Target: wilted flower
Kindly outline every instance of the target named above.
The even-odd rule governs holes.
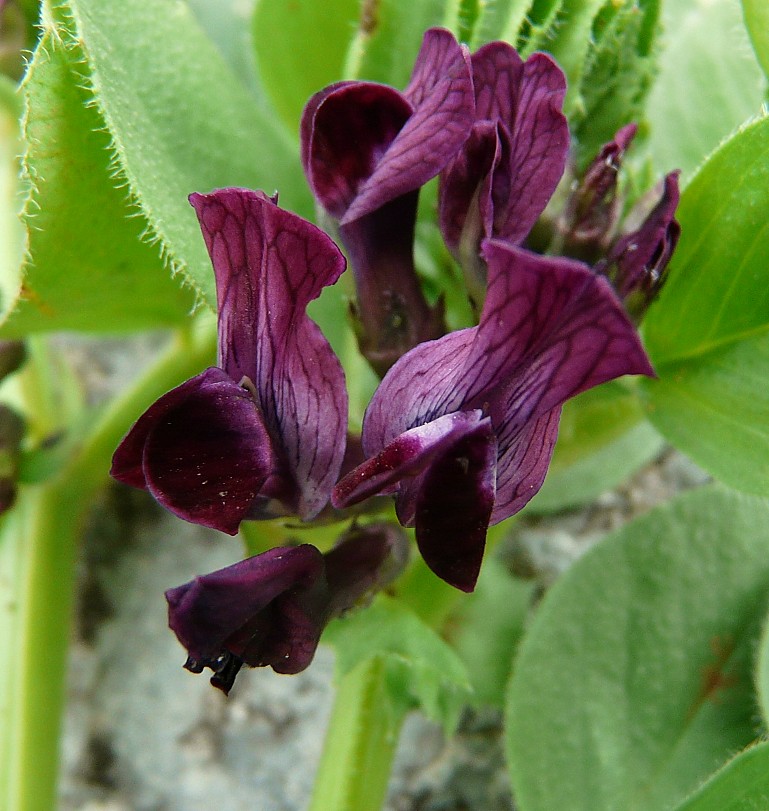
[[[467,138],[475,114],[469,55],[446,29],[427,30],[408,87],[402,93],[390,87],[370,82],[341,82],[326,88],[309,99],[301,123],[302,162],[313,192],[324,209],[339,222],[340,237],[348,253],[355,279],[361,350],[374,368],[382,374],[406,351],[425,339],[437,337],[443,332],[441,309],[431,309],[425,301],[414,269],[413,242],[419,188],[443,169]]]
[[[111,474],[121,482],[148,490],[163,506],[184,519],[235,534],[241,520],[290,513],[309,520],[325,507],[344,456],[347,421],[347,399],[342,368],[319,328],[306,315],[307,304],[338,279],[346,262],[328,235],[296,215],[281,209],[263,193],[227,188],[208,195],[193,194],[190,199],[198,215],[216,276],[218,311],[218,366],[208,369],[160,398],[136,423],[115,452]]]
[[[486,240],[482,252],[489,272],[488,289],[478,326],[455,332],[411,350],[390,370],[375,393],[364,418],[362,443],[369,459],[338,482],[331,499],[336,507],[344,507],[375,494],[395,493],[398,518],[405,526],[415,526],[417,543],[427,564],[442,578],[466,592],[473,589],[481,565],[487,527],[518,512],[541,487],[552,454],[562,404],[575,394],[624,374],[654,374],[635,330],[608,281],[580,262],[537,255],[498,240]]]
[[[189,654],[185,667],[198,674],[207,666],[215,672],[210,683],[228,693],[243,663],[252,667],[270,666],[278,673],[298,673],[310,664],[322,632],[328,621],[346,611],[367,595],[383,587],[402,571],[407,559],[408,542],[399,527],[387,524],[374,524],[364,527],[352,527],[333,549],[324,555],[311,544],[275,548],[167,591],[169,625]]]
[[[513,47],[503,42],[492,42],[480,48],[471,58],[476,109],[476,119],[466,143],[441,174],[439,202],[439,221],[444,240],[462,267],[470,295],[478,303],[482,303],[486,285],[486,269],[479,251],[483,238],[496,237],[518,245],[525,238],[549,201],[563,173],[569,148],[568,124],[561,110],[566,90],[566,78],[558,66],[547,54],[535,53],[524,62]]]

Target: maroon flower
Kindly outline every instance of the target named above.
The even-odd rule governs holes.
[[[524,62],[511,46],[503,42],[492,42],[479,49],[471,58],[476,109],[476,119],[469,137],[459,152],[441,173],[439,204],[440,225],[446,244],[462,266],[470,294],[476,302],[482,303],[486,284],[486,268],[479,253],[482,239],[493,237],[520,244],[545,208],[563,173],[569,148],[568,126],[562,108],[566,87],[565,76],[556,63],[544,53],[535,53]]]
[[[612,141],[604,145],[576,185],[557,221],[553,252],[579,258],[594,265],[595,270],[609,277],[632,318],[639,321],[660,290],[665,278],[665,271],[677,244],[680,230],[675,214],[679,201],[678,172],[671,172],[662,180],[661,187],[644,196],[628,215],[620,230],[622,201],[617,188],[622,159],[637,130],[636,124],[629,124],[618,131]]]
[[[339,222],[340,237],[347,250],[356,284],[361,351],[381,374],[397,359],[420,341],[442,335],[442,311],[427,306],[414,269],[413,246],[418,189],[441,171],[465,141],[473,121],[474,105],[469,55],[448,30],[432,29],[427,31],[408,86],[402,93],[388,86],[369,82],[341,82],[318,92],[306,105],[301,124],[302,162],[313,192],[324,209]]]
[[[473,590],[481,564],[487,527],[514,514],[530,500],[542,485],[552,453],[562,404],[575,394],[624,374],[654,374],[636,332],[608,281],[580,262],[536,255],[499,240],[486,240],[482,255],[489,268],[488,289],[479,325],[418,346],[402,358],[383,379],[366,412],[363,428],[363,445],[369,459],[342,479],[333,490],[332,503],[342,508],[376,494],[395,494],[398,519],[406,526],[416,526],[416,540],[424,559],[437,575],[464,591]]]
[[[323,629],[330,620],[348,610],[366,595],[380,589],[400,573],[407,560],[408,542],[400,528],[387,524],[374,524],[349,530],[335,547],[325,555],[309,544],[275,548],[167,591],[169,625],[189,654],[185,667],[198,674],[207,666],[214,672],[210,683],[228,693],[243,663],[252,667],[271,666],[277,673],[297,673],[306,668],[312,660]]]
[[[342,368],[319,328],[306,316],[306,306],[328,285],[336,282],[346,263],[331,239],[316,227],[281,208],[263,193],[227,188],[208,195],[193,194],[190,199],[197,212],[216,275],[219,337],[218,363],[160,398],[134,425],[115,452],[111,474],[121,482],[148,490],[166,509],[187,520],[235,534],[241,520],[289,513],[310,520],[326,506],[344,457],[347,420],[347,399]]]

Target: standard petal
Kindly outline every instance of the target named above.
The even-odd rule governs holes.
[[[406,477],[415,476],[427,468],[430,462],[446,448],[474,429],[483,418],[480,410],[451,413],[407,431],[398,436],[379,453],[357,467],[337,484],[333,491],[332,502],[336,508],[345,508],[374,495],[391,493],[400,480]]]
[[[491,422],[487,417],[444,450],[430,465],[423,478],[417,499],[415,519],[417,545],[425,561],[435,574],[453,586],[467,592],[473,591],[480,569],[484,551],[486,534],[495,498],[495,480],[497,445]]]
[[[491,121],[500,120],[510,128],[514,119],[524,71],[524,62],[513,47],[506,42],[494,41],[483,46],[474,53],[471,58],[476,106],[476,118]]]
[[[459,149],[467,137],[474,121],[475,108],[469,54],[456,41],[451,33],[443,29],[431,29],[426,32],[405,97],[413,108],[413,113],[358,191],[356,198],[342,219],[343,223],[350,222],[380,207],[390,200],[420,187],[439,173]]]
[[[345,259],[331,239],[317,227],[278,206],[263,194],[228,188],[209,195],[192,195],[216,272],[219,303],[221,365],[235,381],[246,375],[255,385],[258,402],[286,475],[294,481],[296,492],[296,512],[303,518],[310,519],[325,506],[343,460],[347,421],[347,399],[342,368],[320,329],[306,316],[306,306],[339,277],[345,268]]]
[[[636,331],[608,282],[581,262],[537,255],[498,240],[486,240],[482,249],[489,269],[489,287],[476,337],[457,383],[465,407],[479,407],[488,402],[496,424],[514,401],[522,411],[521,423],[545,413],[581,391],[624,374],[654,374]]]
[[[564,171],[569,148],[568,124],[562,110],[566,87],[565,76],[556,63],[544,53],[535,53],[525,62],[515,103],[514,121],[506,123],[509,129],[512,147],[510,162],[510,186],[507,195],[508,205],[495,211],[495,235],[515,243],[524,239],[549,201]]]
[[[142,454],[142,470],[147,488],[160,504],[181,518],[234,535],[275,464],[271,442],[262,417],[251,393],[235,383],[219,368],[211,368],[161,398],[137,424],[132,445],[143,435]]]
[[[310,589],[323,574],[323,557],[315,547],[306,544],[296,547],[279,547],[203,576],[166,592],[169,609],[169,625],[189,653],[191,658],[202,661],[216,658],[222,651],[226,641],[281,595],[295,588]]]
[[[303,151],[305,157],[305,171],[314,193],[324,208],[336,219],[342,219],[376,169],[379,162],[394,141],[413,111],[411,104],[397,90],[384,85],[366,82],[337,84],[319,94],[310,102],[306,116],[311,118],[311,126],[303,122]],[[380,201],[384,202],[418,187],[418,183]],[[378,206],[373,206],[355,216],[367,213]]]

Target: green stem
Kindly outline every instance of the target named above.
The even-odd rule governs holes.
[[[12,647],[3,660],[8,670],[0,703],[4,743],[0,753],[0,806],[8,811],[51,811],[55,808],[61,719],[65,696],[67,653],[75,588],[76,563],[82,528],[91,500],[106,479],[112,452],[131,424],[158,396],[204,367],[213,355],[214,339],[209,332],[180,338],[153,364],[129,390],[115,399],[105,410],[92,429],[54,478],[41,485],[22,487],[12,515],[6,516],[0,541],[0,588],[3,598],[1,625],[12,631],[3,647]]]
[[[362,663],[346,675],[339,684],[309,811],[379,811],[385,800],[392,762],[405,712],[393,708],[386,696],[384,664],[381,658],[377,657]]]

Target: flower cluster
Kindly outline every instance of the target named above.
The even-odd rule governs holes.
[[[471,54],[443,28],[427,31],[408,86],[403,92],[367,81],[339,82],[310,98],[301,121],[301,158],[310,186],[346,251],[357,290],[352,312],[361,352],[382,379],[365,413],[361,437],[347,438],[347,397],[341,364],[305,309],[346,268],[345,258],[330,236],[260,192],[232,189],[191,195],[216,276],[219,335],[218,363],[162,397],[138,421],[115,452],[112,473],[120,481],[147,489],[164,507],[181,517],[235,535],[242,520],[292,515],[307,522],[335,508],[337,516],[375,496],[394,496],[398,521],[414,529],[421,556],[437,575],[461,590],[472,591],[480,569],[488,527],[518,512],[542,486],[556,439],[561,406],[569,397],[625,374],[653,374],[634,325],[659,289],[678,237],[676,173],[624,220],[616,176],[635,131],[633,124],[622,129],[581,176],[575,174],[561,214],[542,216],[569,165],[569,132],[562,108],[567,83],[554,60],[538,52],[525,61],[507,43],[493,42]],[[309,545],[276,549],[167,592],[171,626],[189,652],[188,669],[212,668],[216,685],[228,690],[242,663],[294,673],[308,665],[324,624],[396,574],[404,559],[396,526],[373,524],[354,528],[326,555]],[[428,304],[416,273],[413,251],[419,189],[439,175],[438,222],[447,247],[459,263],[478,318],[473,327],[447,332],[441,302]],[[546,253],[535,253],[529,236],[538,220],[549,235]]]

